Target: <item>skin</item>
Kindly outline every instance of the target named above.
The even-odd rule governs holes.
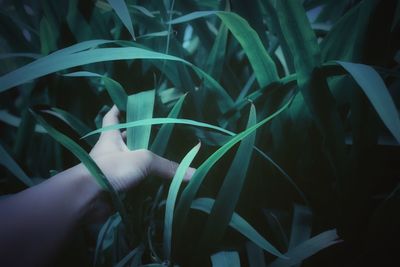
[[[37,185],[0,200],[0,266],[39,266],[48,265],[55,257],[62,248],[68,237],[84,218],[89,222],[96,222],[103,220],[109,216],[112,210],[108,203],[104,201],[104,192],[81,163],[56,175]],[[175,174],[178,164],[158,156],[147,150],[141,150],[129,151],[124,140],[125,134],[117,130],[103,132],[90,154],[117,192],[126,192],[133,188],[150,175],[156,175],[170,180]],[[105,116],[103,120],[103,126],[113,125],[119,122],[118,118],[119,112],[115,105]],[[195,170],[190,167],[185,176],[185,181],[189,180]]]

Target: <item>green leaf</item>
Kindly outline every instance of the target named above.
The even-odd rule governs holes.
[[[216,200],[202,234],[199,245],[200,254],[203,251],[207,251],[207,244],[217,244],[222,240],[223,236],[238,202],[246,176],[252,154],[255,138],[255,132],[254,132],[242,140],[240,145],[226,176],[216,198]],[[256,123],[256,113],[254,105],[251,105],[249,117],[246,129],[253,127]]]
[[[0,77],[0,93],[5,91],[13,87],[23,84],[32,80],[51,73],[70,68],[87,64],[107,61],[141,59],[164,60],[169,60],[181,62],[191,67],[196,73],[200,77],[204,78],[204,81],[215,95],[219,107],[222,113],[230,109],[233,104],[231,97],[226,92],[221,85],[205,72],[189,62],[177,57],[135,47],[103,48],[94,49],[71,53],[71,50],[75,51],[84,47],[88,48],[89,44],[85,42],[85,45],[78,44],[74,47],[63,49],[44,57]],[[98,40],[90,44],[98,44],[102,42]]]
[[[1,54],[0,55],[0,60],[2,60],[12,58],[17,58],[21,57],[22,58],[37,59],[43,56],[41,54],[31,53],[3,53]]]
[[[400,121],[399,114],[392,98],[384,82],[378,73],[371,67],[367,65],[347,62],[339,61],[335,61],[339,64],[350,74],[363,91],[368,98],[385,125],[400,144]]]
[[[182,124],[194,126],[207,128],[218,131],[222,132],[229,135],[236,135],[232,132],[217,126],[205,123],[187,119],[164,118],[153,118],[151,119],[146,119],[130,122],[117,124],[100,128],[85,135],[81,138],[85,138],[92,135],[106,131],[127,128],[143,126],[149,125],[166,124],[172,124],[170,123],[178,124]]]
[[[258,123],[242,132],[236,135],[204,161],[192,177],[189,183],[183,192],[179,202],[178,202],[175,219],[176,229],[182,229],[186,221],[187,216],[189,212],[190,205],[197,193],[206,175],[219,159],[235,145],[243,139],[252,134],[256,130],[263,125],[271,120],[285,110],[291,102],[291,99],[288,102],[270,116],[264,119]]]
[[[249,267],[266,267],[264,254],[263,250],[252,242],[251,241],[247,241],[249,242],[246,242],[246,249],[248,261],[249,263]]]
[[[126,117],[127,123],[132,122],[139,120],[145,119],[152,118],[155,98],[155,90],[150,90],[131,95],[128,97],[127,106],[127,110]],[[127,129],[127,145],[130,150],[143,149],[147,149],[149,143],[151,131],[151,125],[144,125],[139,127],[131,128]]]
[[[107,0],[108,2],[114,10],[126,28],[127,28],[133,39],[134,41],[135,39],[135,35],[131,18],[128,8],[124,0]]]
[[[4,166],[6,168],[16,177],[24,184],[29,187],[34,185],[34,183],[25,173],[20,167],[8,153],[3,147],[0,143],[0,156],[1,154],[0,160],[0,164]]]
[[[309,239],[311,235],[312,219],[312,212],[308,207],[296,204],[294,206],[292,225],[291,230],[291,234],[289,244],[289,250],[299,245],[303,242]],[[296,266],[301,266],[301,261],[298,265]]]
[[[222,251],[211,255],[211,259],[212,265],[214,267],[240,267],[240,260],[239,253],[235,251]]]
[[[128,264],[132,259],[133,258],[139,255],[144,252],[144,247],[141,245],[137,247],[130,252],[113,267],[123,267],[128,266],[125,264]]]
[[[160,129],[157,134],[151,146],[150,150],[154,152],[156,154],[161,156],[164,155],[167,146],[173,129],[173,123],[172,125],[168,124],[164,124]],[[181,110],[184,101],[186,96],[186,94],[181,96],[172,109],[168,115],[168,118],[177,118]]]
[[[102,254],[103,254],[111,247],[114,242],[115,235],[115,229],[119,227],[121,222],[121,218],[118,213],[114,213],[116,214],[111,215],[107,220],[102,226],[98,234],[97,240],[96,241],[96,245],[94,259],[94,264],[92,265],[96,266],[99,262]]]
[[[102,80],[107,91],[113,102],[118,108],[121,112],[126,110],[127,100],[128,97],[124,89],[120,83],[104,75],[101,75],[96,73],[85,71],[78,71],[80,72],[76,72],[65,74],[64,75],[64,76],[71,77],[94,77],[102,79]]]
[[[329,230],[321,233],[314,237],[289,250],[285,255],[288,259],[277,259],[270,264],[269,267],[282,267],[291,266],[295,265],[308,258],[320,251],[324,249],[337,243],[341,242],[341,240],[337,240],[338,238],[336,231],[336,229],[332,229],[334,230]]]
[[[230,221],[229,225],[237,231],[246,237],[258,246],[268,252],[278,257],[286,259],[287,257],[283,255],[276,249],[255,230],[248,222],[236,213],[233,213],[232,217]],[[209,214],[211,210],[214,203],[214,200],[210,198],[198,198],[192,202],[190,208],[202,211]]]
[[[171,256],[172,238],[172,228],[174,209],[176,200],[179,190],[180,186],[187,171],[190,165],[194,158],[197,154],[200,148],[200,143],[199,143],[189,151],[180,164],[175,174],[170,186],[166,202],[165,216],[164,221],[164,247],[163,245],[164,253],[164,257],[169,260]]]
[[[242,17],[234,13],[222,11],[197,11],[172,20],[168,23],[173,24],[182,23],[203,17],[213,15],[217,15],[229,29],[241,45],[248,58],[253,69],[260,87],[264,87],[278,79],[278,75],[274,64],[264,47],[258,35]]]
[[[224,64],[224,60],[226,52],[227,39],[228,35],[228,30],[226,26],[222,24],[221,25],[215,40],[211,51],[208,57],[205,67],[205,71],[213,77],[214,79],[219,80],[221,74],[223,69]]]

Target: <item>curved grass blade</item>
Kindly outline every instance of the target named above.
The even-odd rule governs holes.
[[[173,129],[173,125],[166,124],[161,127],[156,136],[151,146],[150,150],[157,154],[161,156],[164,155],[169,140]],[[177,118],[181,110],[184,101],[187,94],[183,94],[179,99],[174,106],[168,115],[168,118]]]
[[[173,24],[182,23],[203,17],[213,15],[217,15],[229,29],[241,45],[248,58],[253,69],[260,87],[264,87],[273,82],[278,80],[278,75],[273,61],[265,49],[258,35],[243,18],[236,14],[231,12],[219,11],[197,11],[172,20],[168,23]]]
[[[287,103],[271,115],[263,120],[242,132],[236,135],[225,144],[221,147],[215,152],[200,166],[192,177],[189,183],[183,192],[177,207],[175,220],[177,229],[181,229],[184,225],[190,208],[191,203],[195,197],[206,175],[218,160],[236,144],[251,134],[260,127],[268,122],[278,115],[288,107],[291,102],[291,98]],[[179,237],[176,238],[179,240]]]
[[[211,259],[212,265],[214,267],[240,267],[240,260],[239,253],[235,251],[222,251],[211,255]]]
[[[190,165],[194,158],[197,154],[200,148],[200,142],[188,152],[181,162],[179,166],[171,183],[168,194],[166,202],[165,216],[164,223],[164,233],[163,237],[164,243],[163,250],[164,248],[164,257],[169,260],[171,256],[172,238],[172,228],[174,209],[176,200],[179,190],[180,186],[187,171]]]
[[[337,239],[338,237],[335,229],[329,230],[319,234],[295,247],[295,248],[291,249],[283,255],[287,256],[287,259],[277,259],[268,266],[270,267],[284,267],[291,266],[295,265],[308,258],[320,251],[328,247],[342,241]]]
[[[132,20],[127,6],[124,0],[107,0],[108,2],[114,10],[124,25],[128,30],[131,35],[133,40],[135,40],[135,34],[134,32]]]
[[[127,106],[127,112],[126,117],[127,123],[132,122],[143,119],[148,119],[152,118],[155,98],[155,90],[150,90],[131,95],[128,97]],[[148,147],[151,131],[151,125],[145,125],[137,127],[127,129],[127,145],[130,150],[143,149],[147,149]]]
[[[367,65],[347,62],[339,61],[335,61],[340,65],[350,74],[363,91],[368,98],[385,125],[394,136],[398,143],[400,143],[400,121],[399,114],[392,98],[384,82],[378,73],[371,67]]]
[[[126,110],[126,105],[128,96],[127,95],[124,89],[120,83],[104,75],[102,75],[95,73],[87,71],[78,71],[80,72],[76,72],[65,74],[62,76],[71,77],[93,77],[102,79],[102,80],[107,91],[113,102],[118,108],[121,112]]]
[[[26,174],[14,160],[3,147],[0,143],[0,165],[2,165],[6,168],[16,177],[24,184],[28,187],[30,187],[34,185],[35,184]]]
[[[113,235],[114,231],[115,228],[118,227],[121,222],[121,218],[118,213],[111,215],[103,225],[100,230],[96,241],[96,245],[94,257],[94,266],[97,266],[100,256],[104,250],[105,250],[111,245],[110,242],[106,242],[107,237],[109,238]]]
[[[236,135],[232,132],[217,126],[205,123],[187,119],[165,118],[153,118],[151,119],[146,119],[130,122],[117,124],[100,128],[85,135],[81,138],[85,138],[92,135],[106,131],[134,127],[149,125],[166,124],[182,124],[212,129],[230,135]]]
[[[99,48],[72,53],[66,53],[64,49],[41,58],[16,70],[8,73],[0,77],[0,93],[5,91],[11,88],[25,83],[42,76],[62,70],[82,65],[107,61],[122,60],[144,59],[161,60],[169,60],[183,63],[191,67],[196,73],[200,77],[204,78],[204,81],[216,96],[218,105],[222,113],[230,109],[234,102],[221,85],[205,72],[191,63],[181,58],[152,51],[135,47],[119,47],[117,48]],[[73,48],[70,47],[68,51],[75,50],[77,47]],[[84,45],[78,47],[82,48]]]
[[[239,199],[246,176],[252,154],[255,138],[255,132],[254,132],[242,140],[231,165],[220,189],[217,196],[199,242],[199,252],[207,251],[208,244],[218,244],[222,239]],[[256,111],[254,105],[251,105],[249,117],[246,129],[253,127],[256,123]]]
[[[261,235],[244,219],[236,213],[233,213],[232,217],[229,223],[230,226],[246,237],[250,240],[255,244],[269,253],[278,257],[285,259],[287,259],[287,257],[281,253],[265,239]],[[199,198],[194,200],[191,204],[190,208],[202,211],[209,214],[211,210],[214,203],[214,200],[210,198]]]

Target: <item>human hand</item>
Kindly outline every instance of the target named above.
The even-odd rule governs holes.
[[[120,132],[119,130],[103,131],[96,144],[91,151],[90,155],[97,164],[111,184],[117,192],[124,192],[128,191],[136,186],[148,176],[153,175],[168,179],[172,179],[175,174],[178,164],[174,162],[161,157],[145,149],[130,151],[125,143],[126,136],[126,132]],[[88,215],[90,222],[97,221],[104,219],[111,211],[111,207],[105,202],[100,199],[94,204]],[[119,112],[115,105],[111,110],[103,117],[103,127],[120,123],[118,117]],[[188,181],[196,169],[189,168],[184,177],[184,181]]]

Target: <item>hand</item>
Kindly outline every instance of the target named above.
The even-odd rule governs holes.
[[[158,156],[151,152],[145,149],[130,151],[125,143],[126,132],[121,133],[119,130],[104,131],[90,153],[93,159],[98,165],[117,192],[125,192],[137,185],[149,175],[156,175],[164,178],[171,179],[175,174],[178,164]],[[90,218],[95,220],[102,219],[110,213],[110,207],[102,201],[97,201],[89,216]],[[103,117],[103,127],[120,123],[118,117],[119,112],[115,105],[111,110]],[[190,179],[195,169],[189,168],[184,178],[185,182]]]

